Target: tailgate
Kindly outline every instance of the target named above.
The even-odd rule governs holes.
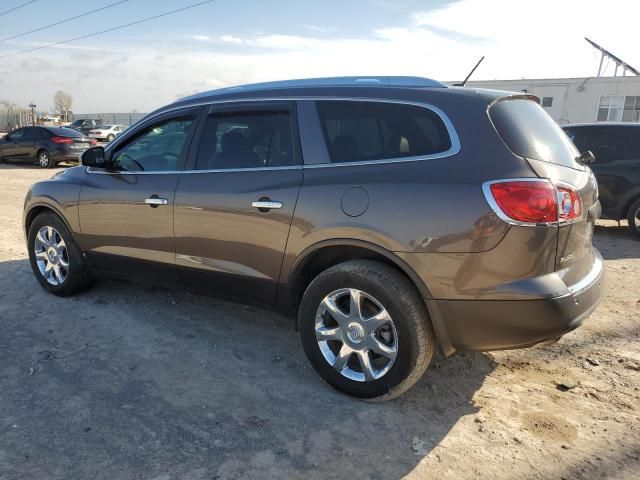
[[[580,153],[562,130],[537,103],[534,98],[517,95],[512,97],[504,97],[492,102],[489,112],[493,124],[502,139],[512,152],[526,159],[536,174],[542,178],[548,178],[559,188],[567,187],[577,192],[582,202],[581,214],[571,221],[559,222],[555,270],[560,274],[567,285],[572,285],[581,279],[591,271],[595,259],[592,239],[594,224],[601,214],[596,180],[589,167],[579,164],[576,160]]]

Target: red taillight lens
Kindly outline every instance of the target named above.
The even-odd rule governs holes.
[[[508,181],[490,184],[491,194],[497,205],[506,216],[515,221],[529,223],[543,223],[556,222],[558,218],[557,193],[554,185],[546,181]]]
[[[90,139],[89,141],[90,145],[96,145],[96,143],[97,143],[95,139]]]
[[[566,185],[556,186],[548,180],[535,180],[531,181],[513,180],[491,183],[489,185],[489,193],[499,210],[499,214],[504,220],[525,223],[541,224],[572,221],[582,216],[582,200],[578,191]]]
[[[68,137],[54,136],[55,137],[51,137],[51,141],[56,144],[72,144],[73,142],[73,138]]]
[[[578,191],[563,185],[561,186],[557,186],[558,198],[558,215],[560,221],[569,221],[582,217],[582,200]]]

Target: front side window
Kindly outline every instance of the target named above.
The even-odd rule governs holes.
[[[282,110],[263,110],[240,112],[226,112],[214,113],[207,118],[201,139],[197,157],[196,169],[200,170],[213,169],[238,169],[292,166],[295,162],[293,135],[289,110]]]
[[[449,150],[452,144],[446,126],[438,114],[424,107],[396,103],[361,101],[331,101],[317,101],[318,113],[332,163],[367,161],[426,156],[445,152]]]
[[[122,148],[117,150],[112,157],[111,168],[118,171],[144,171],[148,172],[167,171],[175,171],[178,167],[178,162],[185,150],[186,142],[195,121],[194,117],[183,117],[163,121],[152,125],[146,128],[131,141]]]

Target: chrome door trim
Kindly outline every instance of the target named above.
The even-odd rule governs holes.
[[[280,209],[283,207],[283,203],[279,201],[270,201],[264,200],[266,201],[254,201],[250,204],[253,208],[264,209]]]

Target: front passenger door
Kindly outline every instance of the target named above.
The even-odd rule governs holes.
[[[180,283],[175,270],[175,248],[173,230],[173,208],[175,191],[197,123],[200,110],[194,108],[149,120],[122,139],[106,149],[107,169],[86,168],[87,180],[81,191],[79,214],[81,230],[79,238],[82,249],[87,252],[92,265],[99,269],[141,277],[153,276],[154,280],[169,284]]]

